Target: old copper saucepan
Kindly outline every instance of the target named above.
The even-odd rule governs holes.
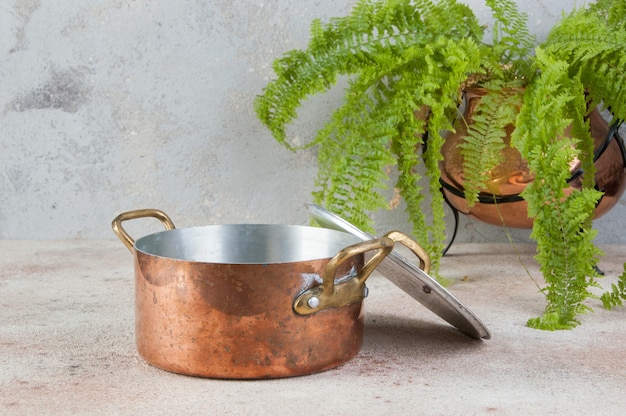
[[[362,301],[368,292],[364,281],[391,250],[395,239],[410,247],[419,256],[422,267],[429,267],[429,258],[418,245],[401,233],[393,232],[384,237],[363,242],[348,233],[317,227],[260,224],[222,225],[177,229],[166,214],[157,210],[149,209],[122,213],[111,223],[115,233],[134,255],[136,306],[136,342],[139,354],[152,365],[173,372],[204,377],[242,379],[274,378],[307,374],[333,368],[353,358],[361,348],[363,337]],[[122,227],[122,221],[152,216],[161,221],[166,231],[151,234],[134,241]],[[364,265],[364,253],[375,250],[376,254]]]

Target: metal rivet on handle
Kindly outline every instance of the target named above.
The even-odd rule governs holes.
[[[320,305],[320,301],[318,297],[312,296],[314,297],[309,298],[307,302],[307,304],[309,307],[313,309],[316,308]]]

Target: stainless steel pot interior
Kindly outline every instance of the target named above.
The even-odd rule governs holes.
[[[136,240],[135,248],[144,253],[155,256],[192,262],[232,264],[265,264],[298,262],[330,258],[346,247],[361,241],[353,235],[340,231],[306,226],[271,224],[226,224],[168,230],[151,234]]]

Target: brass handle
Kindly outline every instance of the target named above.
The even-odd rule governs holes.
[[[171,219],[162,211],[154,209],[140,209],[137,210],[126,212],[119,215],[112,221],[112,227],[114,232],[126,247],[133,253],[134,244],[135,242],[133,239],[122,226],[121,223],[128,220],[150,217],[156,218],[162,223],[166,230],[173,230],[175,227]]]
[[[431,261],[429,256],[427,252],[415,241],[407,235],[401,232],[397,231],[391,231],[384,235],[391,239],[395,242],[398,242],[409,248],[418,258],[420,262],[420,268],[427,274],[429,273],[431,266]]]
[[[366,297],[366,290],[365,281],[378,265],[393,249],[394,241],[386,236],[346,247],[333,257],[325,267],[322,284],[308,290],[301,294],[295,299],[293,307],[296,313],[303,315],[309,315],[326,309],[342,307],[360,301]],[[379,250],[372,257],[355,276],[339,283],[335,283],[335,277],[338,266],[351,257],[373,250]]]

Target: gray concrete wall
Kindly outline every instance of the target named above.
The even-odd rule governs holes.
[[[272,76],[271,63],[281,52],[306,45],[310,20],[344,14],[356,2],[352,0],[295,1],[291,0],[178,0],[2,0],[0,12],[0,239],[39,239],[114,238],[109,223],[121,211],[153,206],[167,211],[179,227],[213,223],[258,222],[305,224],[308,218],[302,204],[310,199],[316,167],[315,151],[292,153],[277,145],[255,116],[251,102]],[[542,37],[564,9],[569,10],[577,1],[520,1],[521,8],[529,13],[531,30]],[[309,106],[296,133],[308,138],[341,97],[332,94]],[[598,223],[601,241],[626,243],[622,232],[626,210],[625,201]],[[463,219],[459,241],[505,241],[502,229]],[[379,229],[408,228],[401,209],[377,215]],[[482,0],[467,0],[481,17],[488,14]],[[527,230],[513,233],[514,239],[527,239]]]

